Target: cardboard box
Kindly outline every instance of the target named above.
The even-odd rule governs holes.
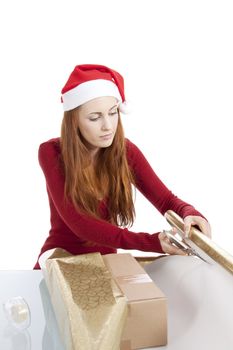
[[[167,306],[166,299],[162,291],[158,288],[145,271],[131,254],[110,254],[102,256],[105,263],[119,287],[127,298],[128,314],[121,340],[121,350],[132,349],[138,349],[155,346],[167,345]]]

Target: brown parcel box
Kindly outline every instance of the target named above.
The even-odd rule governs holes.
[[[109,254],[102,256],[104,261],[112,276],[124,294],[127,298],[128,310],[128,315],[121,339],[121,349],[138,349],[147,347],[167,345],[167,308],[166,299],[164,295],[151,279],[149,276],[132,255],[127,253]]]

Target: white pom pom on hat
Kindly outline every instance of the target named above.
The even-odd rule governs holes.
[[[112,69],[102,65],[90,64],[84,64],[82,65],[77,65],[69,77],[66,83],[61,92],[62,93],[61,100],[63,104],[64,111],[68,111],[73,109],[92,99],[99,97],[106,96],[111,96],[116,97],[119,102],[119,109],[122,113],[127,114],[130,112],[129,103],[125,100],[124,87],[124,79],[119,73]]]
[[[119,108],[120,112],[124,114],[128,114],[131,113],[132,108],[131,107],[131,103],[128,101],[123,101],[125,102],[121,102],[119,105]]]

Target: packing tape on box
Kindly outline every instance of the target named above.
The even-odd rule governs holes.
[[[138,283],[148,283],[153,282],[149,275],[145,273],[146,274],[138,274],[122,276],[119,276],[115,278],[118,283],[121,284],[129,283],[133,284]]]

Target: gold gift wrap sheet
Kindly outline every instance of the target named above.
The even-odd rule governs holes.
[[[139,349],[143,347],[165,345],[167,341],[167,321],[166,298],[131,254],[109,254],[101,256],[100,252],[80,255],[57,258],[55,254],[46,261],[45,279],[47,284],[63,342],[67,350],[108,350]]]
[[[105,265],[99,253],[92,253],[83,255],[52,259],[46,260],[46,279],[52,303],[65,349],[70,350],[100,350],[119,349],[119,343],[121,338],[121,334],[125,321],[127,309],[126,304],[126,299],[115,283]]]

